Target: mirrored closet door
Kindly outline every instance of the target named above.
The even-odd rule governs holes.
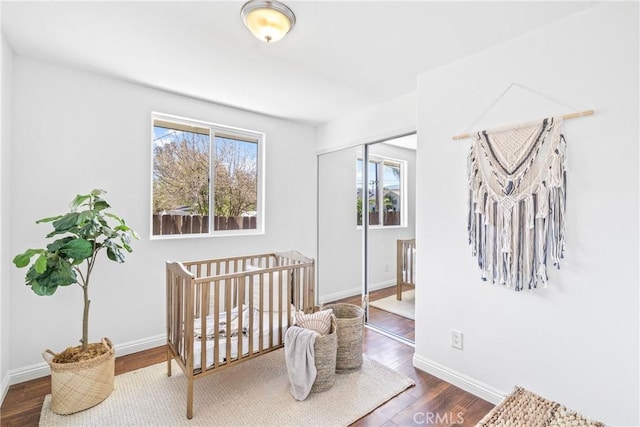
[[[350,298],[349,302],[360,306],[363,287],[363,229],[356,225],[356,198],[355,194],[356,166],[356,159],[361,148],[355,147],[319,155],[318,160],[318,255],[317,259],[318,291],[320,303],[330,303]]]
[[[318,291],[320,303],[344,302],[367,307],[367,322],[369,326],[409,341],[414,338],[413,258],[415,251],[415,135],[330,152],[318,156]]]
[[[368,302],[367,320],[369,325],[410,341],[414,341],[414,330],[415,308],[414,287],[415,219],[415,172],[416,152],[415,148],[416,134],[367,145],[364,153],[368,158],[367,181],[368,207],[368,223],[365,229],[366,291],[365,295]]]

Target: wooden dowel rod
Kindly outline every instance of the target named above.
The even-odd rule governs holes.
[[[594,109],[589,109],[591,110],[586,110],[572,113],[564,114],[562,117],[563,120],[578,118],[586,116],[594,115]],[[452,139],[455,140],[466,139],[471,137],[475,132],[473,133],[465,133],[453,136]],[[511,127],[517,127],[523,124],[516,124]]]
[[[563,115],[562,118],[566,120],[566,119],[581,118],[579,117],[589,116],[594,114],[594,110],[590,109],[592,110],[588,110],[577,112],[571,113]]]

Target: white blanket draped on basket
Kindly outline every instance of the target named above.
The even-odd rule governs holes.
[[[291,386],[291,392],[296,400],[304,400],[309,394],[316,378],[317,372],[315,361],[314,347],[315,341],[319,334],[312,330],[293,326],[287,330],[285,337],[285,361]]]
[[[547,285],[546,265],[548,259],[559,268],[565,245],[566,166],[566,142],[561,132],[562,118],[556,117],[507,129],[490,132],[484,131],[476,134],[470,150],[468,162],[469,184],[469,200],[468,233],[473,255],[477,257],[483,279],[513,287],[517,290],[537,288],[538,284]]]

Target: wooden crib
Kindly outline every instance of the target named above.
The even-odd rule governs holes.
[[[312,313],[315,302],[314,288],[315,284],[314,260],[294,251],[189,262],[166,262],[167,339],[167,374],[171,377],[171,361],[175,359],[187,378],[187,418],[191,419],[193,415],[193,392],[194,380],[252,358],[283,347],[286,329],[293,324],[294,313],[299,310]]]
[[[416,248],[415,239],[402,240],[398,238],[397,243],[397,260],[396,273],[397,277],[396,282],[396,294],[397,300],[401,300],[403,286],[415,287],[415,250]]]

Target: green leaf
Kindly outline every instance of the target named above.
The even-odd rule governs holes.
[[[49,286],[51,287],[41,285],[37,280],[36,280],[26,284],[32,287],[30,288],[34,291],[33,292],[40,296],[50,296],[54,294],[57,289],[57,286]]]
[[[117,261],[117,258],[116,254],[111,248],[107,248],[107,255],[109,259],[113,261]]]
[[[27,249],[24,253],[16,255],[13,260],[13,263],[17,266],[15,267],[21,268],[26,267],[30,263],[32,256],[38,254],[40,254],[44,251],[41,249]]]
[[[120,240],[122,244],[122,247],[130,253],[132,250],[131,245],[130,247],[131,238],[129,234],[123,234],[120,236]]]
[[[109,208],[110,206],[107,202],[101,199],[99,199],[95,201],[93,207],[94,210],[99,211]]]
[[[79,213],[75,212],[70,212],[65,215],[59,219],[53,222],[52,224],[57,232],[66,231],[76,228],[78,221]]]
[[[116,262],[121,263],[125,262],[125,257],[121,250],[121,247],[111,240],[107,240],[103,243],[107,250],[107,255],[109,259]]]
[[[137,232],[125,224],[125,221],[116,215],[105,213],[105,215],[109,216],[115,219],[120,222],[120,225],[114,227],[114,230],[122,232],[129,236],[139,240],[139,236]]]
[[[37,272],[35,265],[31,266],[27,273],[26,278],[27,285],[36,286],[35,292],[39,294],[48,295],[52,294],[55,290],[49,293],[45,292],[44,288],[55,288],[58,286],[66,286],[77,282],[76,274],[69,262],[62,258],[57,256],[52,256],[47,258],[46,269],[42,272]]]
[[[77,230],[77,234],[86,238],[94,238],[100,235],[102,231],[99,222],[96,222],[94,217],[94,220],[93,220],[84,224],[81,228]]]
[[[81,225],[91,221],[94,218],[95,214],[92,210],[87,210],[85,211],[80,212],[78,219],[78,224]]]
[[[121,224],[124,225],[124,220],[117,215],[109,212],[105,212],[104,215],[113,219],[117,221]]]
[[[72,228],[74,229],[64,230],[55,230],[51,232],[46,235],[47,238],[50,238],[54,236],[68,233],[77,234],[77,228]]]
[[[51,222],[56,220],[63,217],[61,216],[63,215],[56,215],[58,216],[49,217],[41,219],[36,221],[36,224],[47,222]]]
[[[126,233],[132,231],[128,226],[124,225],[119,225],[115,227],[114,226],[114,230],[119,231]]]
[[[70,204],[70,209],[74,211],[79,207],[88,199],[91,197],[91,193],[86,195],[77,195],[74,199]]]
[[[46,270],[47,264],[47,260],[48,258],[46,253],[42,253],[37,259],[34,265],[36,272],[41,273],[42,273]]]
[[[67,257],[76,260],[83,260],[90,257],[93,253],[93,244],[87,240],[78,238],[69,241],[58,251]]]
[[[61,248],[65,246],[68,242],[74,239],[75,239],[75,237],[69,236],[57,240],[47,245],[47,250],[50,252],[56,252]]]

